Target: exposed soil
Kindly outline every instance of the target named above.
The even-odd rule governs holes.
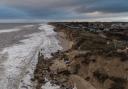
[[[57,23],[49,23],[57,28],[54,29],[60,34],[60,36],[62,41],[61,45],[65,46],[66,50],[57,52],[52,54],[52,58],[48,60],[45,60],[43,56],[39,56],[39,60],[36,69],[34,73],[35,77],[34,77],[33,81],[37,81],[37,88],[35,89],[41,89],[42,84],[46,83],[45,82],[45,78],[46,78],[51,81],[52,84],[55,84],[60,86],[61,88],[59,89],[72,89],[77,86],[77,89],[128,89],[128,55],[127,48],[128,44],[123,44],[123,42],[121,39],[117,39],[117,36],[107,33],[97,33],[91,32],[81,29],[77,30],[66,27],[61,24]],[[119,41],[120,45],[115,43]],[[111,36],[109,36],[105,34],[109,34]]]

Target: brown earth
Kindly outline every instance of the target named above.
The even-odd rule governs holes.
[[[56,27],[55,29],[59,34],[61,42],[61,44],[66,50],[57,52],[52,54],[53,56],[50,61],[44,60],[43,56],[39,56],[39,61],[36,68],[34,81],[38,81],[37,89],[41,89],[41,85],[45,83],[45,77],[50,80],[52,84],[60,85],[62,89],[73,89],[73,87],[77,87],[77,89],[128,89],[128,54],[125,50],[125,49],[128,45],[126,44],[121,43],[121,45],[119,45],[115,43],[115,39],[118,41],[123,42],[113,37],[115,36],[107,36],[104,38],[101,34],[103,35],[107,34],[102,33],[98,34],[98,33],[87,32],[84,30],[76,30],[69,28],[65,28],[64,26],[57,23],[49,23]],[[122,50],[120,51],[117,50]]]

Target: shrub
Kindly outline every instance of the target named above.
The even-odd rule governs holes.
[[[115,82],[110,86],[112,87],[108,89],[125,89],[124,84],[125,86],[126,80],[125,79],[116,77],[111,77],[109,78]]]
[[[103,73],[98,70],[93,73],[94,77],[96,77],[96,78],[100,83],[104,83],[105,80],[109,78],[109,76],[107,74]]]

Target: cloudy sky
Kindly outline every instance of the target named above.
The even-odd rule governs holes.
[[[16,19],[25,20],[70,20],[93,21],[128,21],[128,0],[0,0],[0,19],[1,21],[6,20],[18,20]]]

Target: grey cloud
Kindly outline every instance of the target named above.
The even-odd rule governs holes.
[[[128,4],[127,6],[128,1],[126,0],[1,0],[0,3],[0,5],[3,5],[11,8],[15,8],[18,12],[23,12],[25,13],[32,18],[50,19],[69,19],[74,18],[72,19],[93,18],[89,16],[88,17],[87,13],[92,13],[98,11],[98,12],[109,13],[117,13],[117,14],[121,13],[128,12]],[[1,15],[0,18],[2,18]],[[12,17],[7,17],[10,18]],[[10,12],[11,14],[11,11]],[[4,17],[4,14],[3,15]],[[95,17],[96,19],[96,16]]]
[[[26,7],[30,8],[31,6],[31,8],[46,7],[65,7],[75,5],[76,2],[78,2],[78,0],[5,0],[1,2],[0,0],[0,2],[6,5],[6,4],[11,6],[15,6],[19,7],[17,6],[22,7]]]
[[[99,0],[100,1],[97,0],[97,2],[93,2],[88,4],[82,5],[81,5],[77,8],[75,10],[76,12],[81,13],[88,13],[97,11],[107,13],[115,13],[128,12],[128,3],[127,5],[128,1],[126,0],[101,0],[103,1]]]

